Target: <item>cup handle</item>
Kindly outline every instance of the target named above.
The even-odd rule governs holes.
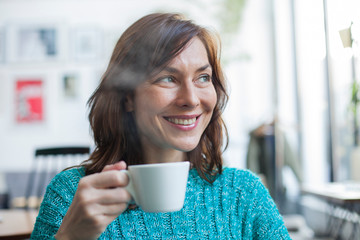
[[[129,183],[128,184],[125,188],[130,194],[132,198],[129,202],[129,204],[136,204],[134,187],[133,186],[133,182],[130,174],[128,170],[121,170],[121,172],[123,172],[127,175],[129,179]]]

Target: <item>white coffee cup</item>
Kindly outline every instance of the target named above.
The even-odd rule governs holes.
[[[172,212],[181,210],[184,204],[189,168],[190,164],[186,161],[182,162],[164,163],[133,165],[129,166],[127,170],[123,170],[129,176],[129,183],[126,189],[128,190],[136,204],[141,207],[142,210],[146,212]]]

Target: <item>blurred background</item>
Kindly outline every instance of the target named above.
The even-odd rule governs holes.
[[[259,175],[268,188],[285,219],[294,239],[336,238],[345,239],[360,239],[360,174],[359,111],[360,98],[359,77],[360,3],[356,0],[158,0],[76,0],[0,0],[0,191],[2,208],[14,208],[14,198],[21,195],[37,149],[49,147],[72,146],[93,146],[87,116],[87,100],[95,89],[105,69],[114,46],[123,31],[137,19],[150,12],[180,12],[199,24],[212,29],[220,34],[222,41],[222,63],[229,83],[230,99],[224,115],[230,135],[230,144],[224,154],[226,166],[251,169]],[[342,199],[335,199],[342,194],[346,194]]]

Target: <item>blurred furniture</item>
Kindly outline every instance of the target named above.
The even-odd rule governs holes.
[[[296,182],[301,184],[302,178],[302,172],[300,160],[291,147],[289,142],[288,142],[284,133],[275,129],[275,122],[262,124],[249,133],[250,138],[249,141],[246,158],[246,167],[260,176],[262,181],[267,188],[282,214],[287,214],[297,212],[297,201],[291,202],[286,195],[288,186],[283,177],[285,167],[289,168],[294,176],[296,177]]]
[[[35,210],[13,209],[7,209],[5,210],[0,210],[0,239],[12,240],[21,239],[26,239],[30,238],[31,233],[34,227],[34,225],[38,212]]]
[[[9,194],[7,193],[0,193],[0,209],[4,209],[10,207],[8,206],[9,202]]]
[[[276,201],[277,199],[276,178],[278,173],[276,172],[275,145],[275,139],[274,126],[269,124],[263,124],[249,133],[250,137],[247,154],[247,159],[246,163],[248,168],[252,171],[258,174],[261,174],[263,178],[262,180],[266,187],[268,188],[271,195]]]
[[[90,152],[90,147],[86,146],[79,146],[73,147],[40,148],[35,150],[35,156],[32,164],[32,168],[28,176],[24,196],[13,198],[11,202],[11,207],[18,208],[38,208],[40,205],[47,186],[56,174],[69,167],[79,165],[83,161],[87,159]]]
[[[301,192],[306,196],[311,196],[325,202],[324,214],[325,212],[327,220],[323,233],[338,239],[350,239],[348,240],[360,239],[360,182],[349,182],[341,183],[335,182],[333,183],[329,183],[317,186],[312,185],[304,186]],[[319,219],[314,219],[314,217],[304,217],[309,223],[308,224],[311,228],[313,224],[309,221],[322,221]],[[316,233],[316,229],[313,229]]]
[[[2,171],[0,171],[0,209],[8,208],[9,198],[9,196],[6,181],[6,174]]]

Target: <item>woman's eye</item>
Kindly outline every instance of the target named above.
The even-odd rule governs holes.
[[[157,81],[159,82],[164,83],[170,83],[174,82],[174,81],[173,77],[168,76],[166,77],[161,78]]]
[[[205,83],[206,82],[210,82],[211,81],[211,77],[209,75],[205,74],[206,75],[201,75],[198,80],[201,82]]]

